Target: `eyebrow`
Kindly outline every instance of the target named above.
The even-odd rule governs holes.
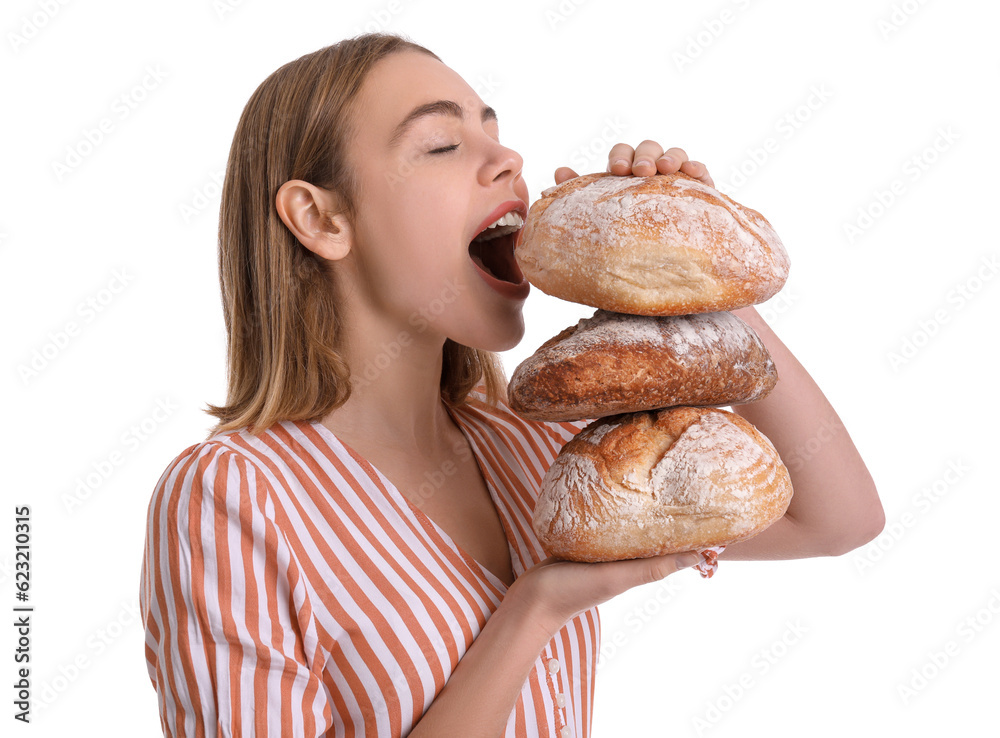
[[[463,120],[466,118],[463,108],[456,102],[443,99],[421,105],[413,109],[395,128],[389,140],[389,147],[392,148],[398,144],[418,119],[433,115],[445,115]],[[491,106],[484,106],[481,111],[481,121],[485,123],[489,120],[497,121],[497,113]]]

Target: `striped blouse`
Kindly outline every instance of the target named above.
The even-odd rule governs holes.
[[[508,587],[461,548],[378,471],[318,422],[284,421],[255,438],[243,430],[220,433],[183,451],[164,471],[151,497],[140,587],[147,669],[157,694],[162,729],[166,736],[404,736],[419,721],[502,599]],[[504,405],[490,407],[476,391],[466,405],[449,411],[469,441],[506,532],[515,577],[546,557],[530,525],[542,476],[560,449],[586,422],[548,423],[525,421]],[[596,607],[568,621],[543,650],[527,678],[506,727],[506,737],[590,736],[596,660],[600,644],[600,622]]]

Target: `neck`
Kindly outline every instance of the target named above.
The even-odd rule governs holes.
[[[348,400],[324,418],[323,423],[350,445],[352,440],[380,445],[432,457],[448,446],[445,441],[455,429],[441,397],[440,387],[444,337],[375,320],[366,320],[370,313],[359,311],[351,313],[352,323],[343,325],[342,351],[351,371],[352,392]]]

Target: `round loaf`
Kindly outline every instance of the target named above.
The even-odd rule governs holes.
[[[767,395],[777,383],[777,374],[769,352],[752,328],[730,312],[719,312],[677,316],[636,316],[598,310],[591,318],[584,319],[549,340],[516,368],[507,387],[511,407],[525,418],[560,422],[682,405],[716,406],[755,401]]]
[[[595,562],[647,557],[728,544],[756,536],[784,514],[793,492],[787,471],[770,441],[742,417],[730,412],[707,408],[677,408],[607,417],[593,422],[565,445],[543,478],[541,491],[533,516],[533,528],[548,555],[575,561]]]
[[[577,177],[547,190],[531,206],[514,255],[522,272],[535,287],[555,297],[615,312],[643,315],[676,315],[730,310],[763,302],[779,291],[788,276],[789,260],[784,247],[765,217],[695,179],[681,173],[643,177],[595,173]]]

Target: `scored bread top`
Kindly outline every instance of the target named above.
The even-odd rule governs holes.
[[[788,474],[770,441],[742,417],[730,412],[705,408],[678,407],[673,409],[612,416],[593,422],[566,445],[545,475],[532,524],[549,554],[577,560],[595,561],[656,555],[731,543],[756,535],[783,514],[793,494]]]
[[[767,219],[694,178],[680,173],[645,177],[597,173],[579,176],[543,192],[541,198],[531,205],[515,256],[521,269],[530,282],[544,292],[560,298],[616,312],[644,315],[673,315],[729,310],[765,301],[783,287],[789,268],[788,254]]]

